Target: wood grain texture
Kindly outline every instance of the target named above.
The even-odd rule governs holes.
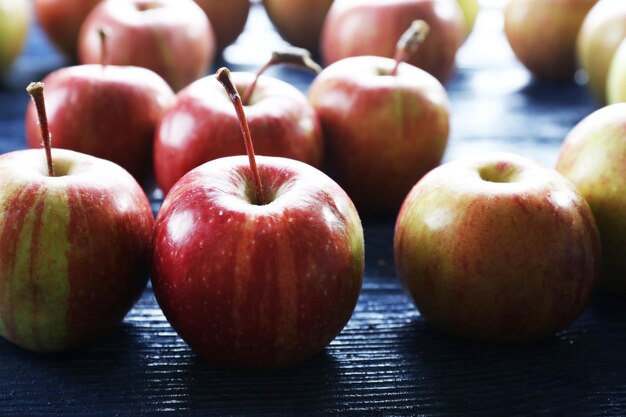
[[[173,331],[159,309],[149,287],[116,333],[90,348],[61,355],[35,355],[21,350],[7,342],[0,340],[0,415],[4,417],[31,416],[147,416],[155,415],[216,416],[241,415],[318,415],[523,416],[534,415],[593,416],[626,415],[626,304],[621,300],[598,292],[586,312],[566,330],[544,341],[527,345],[512,345],[472,343],[444,336],[431,329],[416,311],[397,280],[393,264],[392,242],[394,218],[364,219],[366,242],[366,271],[363,289],[354,315],[340,336],[320,355],[294,369],[270,373],[232,371],[213,368],[202,362]],[[575,123],[596,108],[585,88],[577,84],[557,85],[534,82],[513,57],[502,34],[500,10],[488,6],[478,19],[477,30],[459,53],[457,74],[447,86],[452,104],[452,134],[445,160],[489,150],[511,150],[553,166],[562,139]],[[36,29],[31,35],[26,53],[0,87],[0,152],[24,146],[22,118],[28,98],[21,87],[62,63]],[[304,91],[311,77],[286,71],[274,73],[293,81]],[[259,9],[254,8],[251,19],[258,24],[248,31],[269,29]],[[253,35],[246,35],[230,57],[238,58]],[[159,209],[158,192],[153,199],[153,210]]]

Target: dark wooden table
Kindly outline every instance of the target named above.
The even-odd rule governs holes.
[[[547,340],[527,345],[477,344],[447,337],[431,329],[421,318],[398,283],[392,260],[393,219],[364,219],[366,242],[366,267],[363,290],[353,317],[338,338],[320,355],[293,369],[271,373],[219,370],[204,364],[178,337],[163,316],[149,287],[119,329],[103,342],[85,350],[63,355],[35,355],[0,340],[0,416],[133,416],[162,414],[181,415],[420,415],[433,416],[456,415],[504,416],[549,415],[626,415],[626,306],[623,300],[598,293],[581,317],[570,327]],[[597,108],[584,87],[576,84],[553,85],[534,81],[513,57],[502,33],[502,17],[496,1],[486,2],[475,32],[458,54],[458,70],[447,86],[452,104],[452,132],[445,160],[492,150],[512,151],[553,166],[563,137],[580,119]],[[29,81],[42,78],[46,73],[67,63],[52,50],[36,26],[31,32],[26,51],[0,86],[0,153],[24,147],[22,118],[28,98],[23,89]],[[255,41],[263,40],[268,48],[278,40],[260,7],[255,7],[245,34],[225,55],[226,62],[234,68],[251,68],[266,57]],[[305,91],[311,78],[296,72],[278,71],[274,74],[289,79]],[[152,195],[155,211],[160,203],[158,193]]]

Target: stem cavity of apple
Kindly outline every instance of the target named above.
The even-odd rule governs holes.
[[[429,30],[429,26],[427,22],[418,19],[413,21],[409,28],[402,35],[397,44],[394,59],[396,63],[391,73],[392,77],[396,75],[400,64],[406,61],[414,54],[415,54],[419,46],[427,37]]]
[[[51,151],[51,135],[49,129],[48,120],[46,112],[44,96],[44,82],[31,82],[26,89],[26,90],[31,97],[36,107],[42,139],[42,146],[44,147],[46,156],[49,176],[54,177],[55,175]]]
[[[303,48],[291,47],[281,51],[274,51],[268,62],[263,65],[257,72],[253,81],[244,92],[242,102],[244,105],[248,105],[252,95],[256,87],[259,77],[265,73],[267,69],[273,66],[282,64],[289,65],[310,70],[316,73],[320,73],[323,68],[313,60],[309,51]]]
[[[261,205],[265,205],[266,201],[255,157],[252,139],[247,120],[245,115],[243,103],[238,91],[230,76],[230,72],[228,68],[223,67],[218,70],[216,74],[216,78],[222,85],[230,97],[238,117],[242,134],[244,139],[245,146],[249,161],[250,168],[252,172],[256,198],[256,204]]]

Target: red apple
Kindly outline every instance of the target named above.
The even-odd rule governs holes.
[[[55,147],[70,149],[113,161],[125,168],[142,183],[152,174],[152,157],[155,129],[167,106],[173,102],[175,96],[168,84],[157,74],[145,68],[95,65],[81,65],[59,69],[50,74],[44,79],[48,102],[47,106],[50,128],[54,133]],[[31,102],[27,110],[25,124],[26,137],[29,148],[38,148],[41,142],[34,103]]]
[[[106,335],[118,324],[141,294],[148,277],[150,246],[153,217],[147,197],[131,175],[114,163],[68,150],[48,148],[48,152],[38,149],[11,152],[0,156],[0,263],[0,335],[20,346],[33,351],[60,351],[81,347]]]
[[[225,71],[221,71],[217,76],[226,85],[241,118],[248,156],[236,156],[217,159],[204,164],[185,175],[167,195],[158,214],[153,236],[153,287],[158,302],[171,325],[188,344],[206,360],[215,365],[233,367],[280,368],[295,364],[319,352],[339,333],[350,317],[360,292],[364,263],[363,232],[357,212],[346,193],[322,172],[302,162],[278,157],[255,157],[241,102]]]
[[[205,74],[212,63],[216,50],[216,45],[211,26],[204,12],[191,0],[107,0],[98,5],[88,16],[81,29],[79,41],[79,59],[82,64],[95,64],[100,62],[102,52],[99,34],[101,29],[106,29],[108,34],[108,62],[113,65],[145,67],[152,70],[164,78],[174,90],[179,90]]]
[[[324,20],[334,0],[263,0],[263,4],[271,21],[274,25],[281,36],[287,41],[293,45],[304,48],[314,53],[318,52],[321,32]]]
[[[571,80],[578,67],[576,57],[576,41],[578,33],[584,19],[597,0],[509,0],[504,11],[505,33],[513,51],[518,58],[533,74],[539,78],[551,80]]]
[[[557,170],[567,177],[576,185],[591,207],[600,232],[603,255],[603,265],[600,286],[609,291],[624,296],[626,295],[626,125],[626,103],[608,106],[596,111],[584,119],[571,130],[563,143],[556,166]]]
[[[30,0],[0,0],[0,75],[9,68],[9,67],[21,52],[24,45],[31,19],[31,5]]]
[[[235,41],[242,32],[247,21],[250,8],[250,0],[194,0],[204,11],[208,17],[214,32],[217,45],[217,50],[221,51]]]
[[[87,16],[96,5],[103,0],[34,0],[35,11],[40,25],[52,43],[64,54],[71,59],[75,59],[77,55],[77,47],[79,34],[81,26]]]
[[[228,96],[213,75],[197,81],[179,93],[174,104],[166,111],[157,129],[154,146],[154,168],[158,184],[165,193],[186,173],[207,161],[221,157],[245,154],[245,149],[241,141],[232,139],[239,135],[239,123]],[[254,136],[257,151],[264,155],[289,157],[320,167],[323,153],[323,139],[317,115],[301,92],[285,82],[271,77],[260,76],[255,91],[246,106],[251,131]],[[253,83],[256,75],[244,72],[231,74],[239,89],[245,89]]]
[[[408,62],[413,65],[423,69],[433,75],[442,82],[448,79],[453,72],[456,53],[464,40],[466,24],[456,0],[389,0],[385,1],[367,0],[341,0],[333,3],[324,24],[321,40],[321,51],[327,65],[347,57],[366,55],[372,55],[390,58],[394,56],[396,42],[413,20],[420,19],[426,21],[431,28],[429,36],[420,49]]]
[[[394,246],[397,273],[407,288],[421,314],[433,326],[447,333],[480,340],[515,342],[526,342],[546,337],[562,329],[576,319],[586,306],[595,288],[601,261],[599,236],[591,209],[574,185],[557,172],[525,158],[510,154],[488,154],[447,163],[433,170],[417,183],[404,202],[396,223]]]
[[[622,40],[626,39],[626,2],[619,0],[601,0],[593,7],[583,22],[577,40],[577,54],[581,67],[586,71],[589,78],[589,86],[596,99],[602,103],[606,103],[606,94],[608,71],[614,55]]]
[[[361,213],[386,213],[397,211],[406,195],[417,180],[440,163],[446,147],[449,130],[449,104],[446,92],[441,83],[425,71],[405,63],[400,63],[395,74],[396,60],[381,57],[366,56],[347,58],[330,65],[315,79],[309,90],[309,99],[319,116],[327,146],[327,156],[329,169],[338,182],[348,193]]]

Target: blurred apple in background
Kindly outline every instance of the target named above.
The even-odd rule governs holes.
[[[621,42],[626,38],[626,1],[620,0],[601,0],[589,12],[582,25],[577,40],[577,52],[581,67],[586,71],[589,78],[589,86],[596,99],[602,103],[606,103],[606,95],[608,71],[614,55]]]
[[[22,50],[31,20],[31,4],[30,0],[0,0],[0,74],[6,71]]]
[[[589,203],[594,214],[600,232],[603,252],[603,265],[600,286],[609,291],[626,297],[626,103],[607,106],[596,111],[584,119],[571,130],[563,143],[557,163],[557,169],[574,183]]]
[[[486,154],[476,157],[454,161],[434,169],[418,182],[404,202],[396,223],[394,246],[397,272],[424,318],[437,329],[455,335],[481,340],[515,342],[525,342],[546,337],[562,329],[576,319],[587,305],[596,286],[601,260],[598,231],[590,207],[571,182],[554,170],[545,168],[530,160],[511,154]]]
[[[571,81],[578,67],[576,56],[576,42],[578,33],[584,19],[597,0],[509,0],[504,10],[504,25],[506,36],[513,51],[519,60],[538,78],[556,81]]]
[[[330,64],[344,58],[352,56],[372,55],[393,58],[397,41],[413,20],[420,19],[426,21],[430,27],[428,38],[413,57],[407,62],[424,70],[436,77],[442,83],[450,77],[454,69],[456,53],[465,38],[466,24],[459,5],[456,0],[389,0],[385,1],[363,0],[336,0],[329,11],[323,27],[321,41],[321,52],[326,64]]]
[[[204,11],[208,17],[215,35],[217,50],[221,52],[228,46],[233,43],[242,32],[247,20],[250,8],[250,0],[194,0]]]
[[[103,0],[34,0],[34,4],[37,17],[41,27],[51,42],[67,57],[71,60],[77,59],[77,47],[79,34],[81,26],[90,11]],[[8,0],[11,1],[20,1],[18,0]]]
[[[622,102],[626,102],[626,37],[621,43],[614,55],[610,65],[607,77],[606,94],[608,104],[613,104]]]
[[[319,52],[320,37],[323,23],[326,16],[334,0],[263,0],[263,4],[270,19],[276,28],[278,32],[285,40],[293,45],[304,48],[315,54]]]
[[[82,64],[99,64],[101,57],[101,44],[99,32],[102,27],[107,30],[108,63],[113,65],[128,66],[138,66],[150,69],[164,78],[175,91],[179,90],[204,75],[212,64],[216,51],[215,38],[207,16],[193,0],[106,0],[99,4],[89,15],[82,26],[79,41],[79,59]]]
[[[465,19],[465,37],[467,38],[471,33],[474,27],[478,14],[480,10],[480,5],[478,0],[457,0],[462,11]]]

